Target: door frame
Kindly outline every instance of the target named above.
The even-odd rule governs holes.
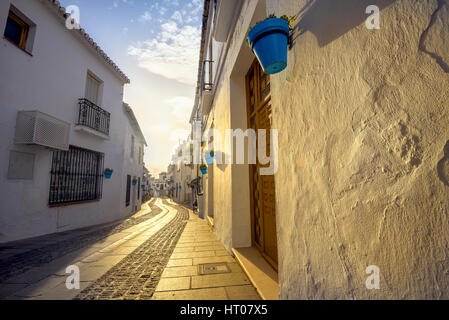
[[[257,117],[257,112],[266,106],[267,104],[271,102],[271,93],[266,96],[262,102],[260,95],[260,72],[264,72],[263,71],[256,57],[248,70],[248,71],[245,77],[246,97],[247,125],[247,129],[252,129],[251,122],[252,117]],[[255,165],[249,164],[249,175],[250,197],[250,208],[251,230],[251,239],[252,245],[256,247],[265,260],[278,272],[278,263],[265,253],[264,219],[264,213],[261,211],[260,220],[262,245],[258,244],[255,238],[255,234],[254,189],[254,185],[253,181]],[[255,107],[253,112],[250,111],[250,100],[249,75],[254,69],[254,85]],[[260,203],[263,203],[263,192],[259,192],[259,199]],[[259,181],[259,186],[263,186],[260,174],[258,177]],[[276,248],[277,246],[277,231],[276,233]]]

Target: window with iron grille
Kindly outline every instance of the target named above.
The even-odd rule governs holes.
[[[49,206],[68,204],[101,199],[102,195],[104,154],[72,146],[71,145],[69,151],[53,151],[50,185]]]
[[[127,175],[127,179],[126,194],[126,206],[127,208],[130,204],[131,188],[131,176],[129,175]]]

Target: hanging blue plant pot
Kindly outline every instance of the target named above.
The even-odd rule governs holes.
[[[137,180],[133,180],[132,183],[133,187],[134,186],[137,184]]]
[[[212,153],[206,153],[205,157],[206,161],[206,162],[208,165],[212,165],[214,160],[214,153],[210,152]]]
[[[111,178],[113,171],[114,170],[105,170],[104,173],[105,178],[107,179],[111,179]]]
[[[207,167],[200,167],[201,173],[203,174],[207,174]]]
[[[280,18],[269,18],[255,25],[250,31],[247,38],[249,44],[259,61],[263,69],[266,74],[274,74],[280,72],[286,68],[287,64],[287,52],[289,33],[289,26],[288,22]]]

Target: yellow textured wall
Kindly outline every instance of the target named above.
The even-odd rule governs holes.
[[[279,129],[279,168],[276,178],[280,294],[283,299],[300,299],[337,298],[343,299],[394,298],[449,298],[449,1],[425,0],[376,1],[352,0],[267,0],[267,10],[278,14],[299,15],[293,48],[289,53],[287,70],[272,77],[273,127]],[[365,26],[365,7],[377,3],[381,9],[381,30],[368,30]],[[365,268],[369,265],[380,266],[381,290],[367,290]]]

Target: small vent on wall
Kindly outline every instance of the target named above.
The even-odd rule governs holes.
[[[28,144],[39,145],[60,150],[69,150],[69,142],[70,124],[38,111],[19,111],[17,116],[15,137],[14,142],[17,144]]]

